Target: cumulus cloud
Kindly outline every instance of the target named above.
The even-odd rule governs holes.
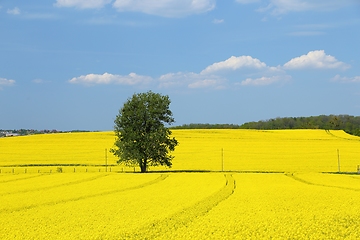
[[[197,81],[188,85],[189,88],[207,88],[209,87],[214,88],[221,88],[223,87],[219,86],[219,82],[213,79],[206,79],[198,81]]]
[[[360,83],[360,76],[350,77],[341,77],[340,75],[336,75],[333,79],[332,77],[332,81],[338,82],[349,83]]]
[[[127,11],[142,12],[148,14],[161,16],[166,17],[180,17],[194,14],[198,14],[213,10],[215,8],[215,4],[216,0],[116,0],[112,6],[119,11]]]
[[[107,73],[105,73],[101,75],[99,74],[90,74],[72,78],[72,79],[68,81],[73,84],[77,84],[90,85],[88,86],[99,84],[112,84],[131,85],[139,85],[149,83],[152,79],[151,77],[147,76],[138,75],[135,73],[131,73],[128,75],[122,76],[124,75],[115,75]]]
[[[160,75],[159,82],[159,87],[167,88],[172,87],[178,87],[185,86],[189,88],[214,88],[218,89],[226,87],[225,86],[225,79],[220,76],[212,75],[206,75],[190,72],[191,73],[178,72],[176,73],[168,73],[161,76]]]
[[[288,62],[284,64],[284,68],[287,69],[303,69],[307,68],[318,69],[340,69],[344,70],[350,67],[350,66],[340,61],[339,61],[334,57],[330,55],[326,55],[326,54],[324,50],[318,50],[316,51],[310,51],[308,54],[297,57],[292,59]]]
[[[274,67],[270,66],[256,58],[249,56],[241,56],[237,57],[233,56],[223,61],[216,62],[208,66],[198,73],[185,73],[181,72],[164,74],[159,79],[161,87],[175,87],[186,86],[189,88],[211,88],[222,89],[236,85],[241,86],[265,86],[273,84],[285,83],[291,80],[293,78],[285,72],[286,70],[297,69],[332,69],[345,70],[351,66],[339,61],[334,57],[326,54],[324,50],[319,50],[317,51],[311,51],[307,54],[292,59],[283,65]],[[350,79],[342,78],[342,81],[350,81],[355,82],[358,78]],[[236,82],[236,78],[242,78],[246,80],[240,82]],[[240,72],[233,73],[240,70]]]
[[[241,56],[237,57],[233,56],[223,61],[216,62],[206,67],[201,72],[172,72],[164,74],[159,77],[142,76],[132,72],[128,75],[116,75],[108,73],[100,74],[90,74],[72,78],[69,82],[75,84],[80,84],[89,86],[103,84],[116,84],[137,86],[147,84],[161,88],[180,88],[199,89],[203,88],[210,89],[219,89],[230,88],[236,86],[265,86],[273,84],[284,84],[293,78],[285,71],[293,69],[331,69],[344,70],[350,66],[339,61],[335,57],[328,55],[322,50],[317,51],[311,51],[307,54],[292,59],[282,66],[273,67],[266,64],[258,59],[250,56]],[[337,74],[332,81],[351,82],[360,82],[360,76],[352,78],[341,77]],[[246,79],[240,82],[241,79]]]
[[[224,70],[236,70],[242,68],[253,68],[257,69],[266,68],[266,64],[260,61],[259,59],[253,58],[250,56],[241,56],[237,57],[233,56],[228,59],[224,61],[218,62],[215,63],[205,68],[201,73],[202,74],[207,74],[216,72]]]
[[[268,4],[268,9],[271,9],[272,13],[276,15],[282,14],[293,11],[299,12],[300,11],[306,11],[311,10],[316,7],[316,2],[314,5],[314,1],[296,0],[271,0],[269,6]]]
[[[56,0],[55,6],[60,7],[74,7],[84,9],[97,8],[101,8],[108,4],[113,2],[112,6],[116,9],[121,12],[129,11],[136,12],[140,12],[148,14],[161,16],[166,17],[181,17],[194,14],[198,14],[213,10],[216,4],[216,0],[114,0],[116,1],[110,0]]]
[[[222,89],[237,85],[244,85],[260,86],[272,84],[278,82],[283,82],[290,79],[290,76],[286,76],[284,71],[278,67],[270,67],[258,59],[248,56],[241,56],[237,57],[233,56],[223,61],[217,62],[210,65],[198,73],[192,73],[194,72],[186,73],[181,72],[175,73],[170,73],[162,75],[159,79],[160,83],[160,87],[175,87],[186,86],[189,88],[203,88]],[[236,83],[232,82],[234,78],[239,78],[244,72],[234,75],[230,73],[244,68],[247,69],[245,75],[253,75],[262,76],[258,78],[248,78],[241,83]],[[276,77],[272,75],[276,73]],[[232,75],[229,78],[228,74]]]
[[[285,76],[279,76],[263,77],[252,79],[254,78],[248,78],[240,83],[240,85],[245,86],[263,86],[272,84],[278,82],[285,82],[290,80],[291,78],[291,76],[287,75]]]
[[[3,78],[0,78],[0,88],[1,90],[3,86],[11,86],[15,84],[15,80]]]
[[[9,14],[15,15],[19,15],[21,12],[19,8],[17,7],[13,8],[15,9],[8,9],[7,12]]]
[[[188,73],[180,72],[176,72],[178,73],[168,73],[160,76],[159,79],[159,87],[163,87],[167,88],[170,87],[174,87],[184,85],[190,81],[197,80],[198,78],[198,74],[192,72]]]
[[[111,3],[112,0],[57,0],[55,4],[54,5],[58,7],[75,7],[84,9],[87,8],[101,8],[105,6],[107,4]]]

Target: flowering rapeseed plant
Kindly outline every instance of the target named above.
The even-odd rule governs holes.
[[[143,175],[134,173],[102,172],[29,173],[0,173],[0,239],[200,239],[359,239],[360,217],[360,175],[321,173],[326,172],[337,172],[340,165],[342,171],[354,172],[358,164],[360,139],[340,131],[308,130],[285,130],[269,131],[247,130],[174,130],[173,135],[181,142],[174,154],[173,170],[214,170],[218,172],[154,172]],[[109,148],[114,140],[113,132],[41,135],[0,139],[0,166],[36,163],[71,163],[96,164],[103,161],[104,148]],[[152,170],[165,170],[163,167]]]
[[[180,143],[174,153],[172,170],[255,171],[299,171],[332,172],[340,170],[346,172],[354,172],[360,164],[358,157],[360,153],[360,138],[347,134],[341,131],[309,130],[269,130],[265,131],[257,130],[173,130],[173,134]],[[107,151],[114,145],[115,136],[113,132],[91,132],[89,133],[69,133],[38,135],[8,138],[0,138],[0,166],[35,164],[68,164],[105,165],[106,161],[110,165],[116,164],[117,159]],[[154,167],[149,170],[166,170],[166,167]]]

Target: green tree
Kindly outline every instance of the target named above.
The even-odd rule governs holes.
[[[146,172],[150,166],[164,165],[168,167],[172,166],[172,162],[173,157],[169,153],[174,150],[178,143],[176,139],[171,137],[171,131],[164,124],[170,124],[174,122],[169,106],[171,102],[168,96],[163,96],[157,93],[150,92],[135,94],[125,102],[119,113],[114,121],[115,125],[114,129],[116,137],[114,147],[110,150],[115,156],[119,157],[118,164],[122,163],[128,166],[138,165],[142,172]]]

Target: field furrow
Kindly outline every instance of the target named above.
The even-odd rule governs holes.
[[[236,191],[228,198],[213,208],[204,216],[193,221],[185,227],[181,227],[166,235],[165,239],[358,239],[360,235],[358,230],[360,226],[359,203],[360,197],[359,192],[351,191],[306,184],[296,181],[282,174],[244,174],[233,174],[237,184]],[[321,178],[323,174],[318,174],[317,178]]]
[[[285,175],[295,180],[303,183],[306,184],[317,186],[325,187],[336,188],[344,190],[347,190],[360,192],[360,185],[352,180],[353,184],[349,181],[350,177],[347,175],[333,176],[325,174],[321,175],[321,179],[318,175],[312,174],[300,174],[301,177],[298,176],[299,174],[290,173]],[[358,177],[353,177],[351,178],[359,180],[360,178]],[[344,180],[348,180],[345,183]],[[348,178],[346,179],[343,178]]]
[[[47,179],[42,179],[43,181],[43,185],[47,183],[52,184],[54,183],[54,178],[58,177],[60,181],[62,181],[63,182],[57,184],[46,186],[40,186],[40,187],[36,184],[35,184],[30,187],[27,185],[31,184],[31,180],[25,184],[20,185],[17,183],[18,187],[15,188],[15,187],[8,184],[0,189],[5,192],[3,193],[0,192],[0,197],[3,196],[13,194],[18,194],[30,192],[34,191],[38,191],[52,189],[67,186],[79,184],[90,181],[93,181],[99,178],[101,178],[106,176],[109,174],[101,174],[96,176],[88,177],[85,178],[85,176],[80,174],[81,178],[80,180],[77,180],[73,181],[79,176],[73,176],[70,178],[65,180],[69,180],[69,182],[65,181],[63,176],[53,176],[47,175]],[[17,189],[15,190],[6,190],[8,189]],[[51,181],[46,181],[49,180]],[[0,185],[1,187],[1,182]]]
[[[114,174],[112,180],[118,179],[117,183],[123,186],[139,178],[155,179],[160,180],[156,183],[145,187],[104,195],[100,192],[95,196],[77,201],[63,202],[61,204],[45,205],[13,212],[0,212],[0,223],[3,227],[0,231],[0,239],[42,239],[46,238],[57,239],[112,239],[138,231],[140,226],[147,226],[152,223],[165,219],[213,195],[223,188],[225,180],[222,174],[200,173],[181,173],[169,174],[165,182],[159,179],[165,179],[166,175],[152,174]],[[99,191],[98,184],[104,184],[104,178],[91,182],[93,193]],[[22,221],[21,227],[17,224]],[[25,232],[21,229],[29,229]]]
[[[173,135],[181,142],[174,153],[173,170],[162,167],[152,167],[149,173],[143,174],[135,173],[140,168],[116,165],[116,158],[107,153],[114,141],[113,133],[85,133],[41,135],[0,139],[0,239],[167,239],[352,239],[360,239],[360,174],[356,174],[360,166],[360,138],[349,135],[342,131],[308,130],[174,130]]]
[[[1,182],[0,180],[0,184],[5,183],[15,182],[19,181],[26,180],[34,178],[41,177],[46,175],[48,174],[39,174],[35,175],[6,175],[2,175]]]
[[[39,207],[57,205],[75,201],[84,200],[91,198],[94,198],[100,196],[104,196],[116,193],[133,190],[143,188],[150,185],[157,183],[167,178],[169,176],[163,174],[157,178],[148,182],[142,183],[138,185],[122,188],[113,189],[106,191],[101,191],[90,194],[84,195],[79,195],[76,193],[74,194],[79,196],[69,197],[68,195],[64,195],[60,198],[55,196],[55,200],[51,201],[45,201],[43,202],[37,201],[33,203],[24,204],[24,200],[21,207],[9,208],[3,208],[3,206],[6,206],[6,198],[1,198],[4,200],[4,204],[0,210],[0,213],[5,212],[9,212],[9,213],[26,210],[35,208]],[[66,187],[72,184],[65,184],[60,187]],[[40,189],[40,190],[48,190],[52,188]],[[88,181],[80,181],[80,183],[84,183]],[[77,186],[77,188],[82,188],[82,186]],[[24,198],[21,194],[19,198]],[[46,191],[45,191],[41,194],[46,194]],[[105,177],[109,175],[105,175],[101,177]],[[100,177],[99,175],[95,179]],[[90,179],[94,181],[94,178]],[[37,195],[40,193],[36,193]]]
[[[228,198],[235,190],[236,184],[231,174],[224,175],[226,180],[225,184],[219,191],[208,197],[198,202],[193,205],[183,209],[180,211],[163,219],[151,223],[130,234],[126,234],[115,237],[121,239],[142,239],[145,235],[147,239],[153,239],[160,238],[167,239],[167,235],[173,231],[181,227],[186,227],[190,222],[194,221],[209,212],[213,208],[221,202]]]

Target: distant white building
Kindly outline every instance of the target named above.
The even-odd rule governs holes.
[[[8,137],[19,136],[19,134],[15,133],[7,133],[6,132],[5,137]]]

